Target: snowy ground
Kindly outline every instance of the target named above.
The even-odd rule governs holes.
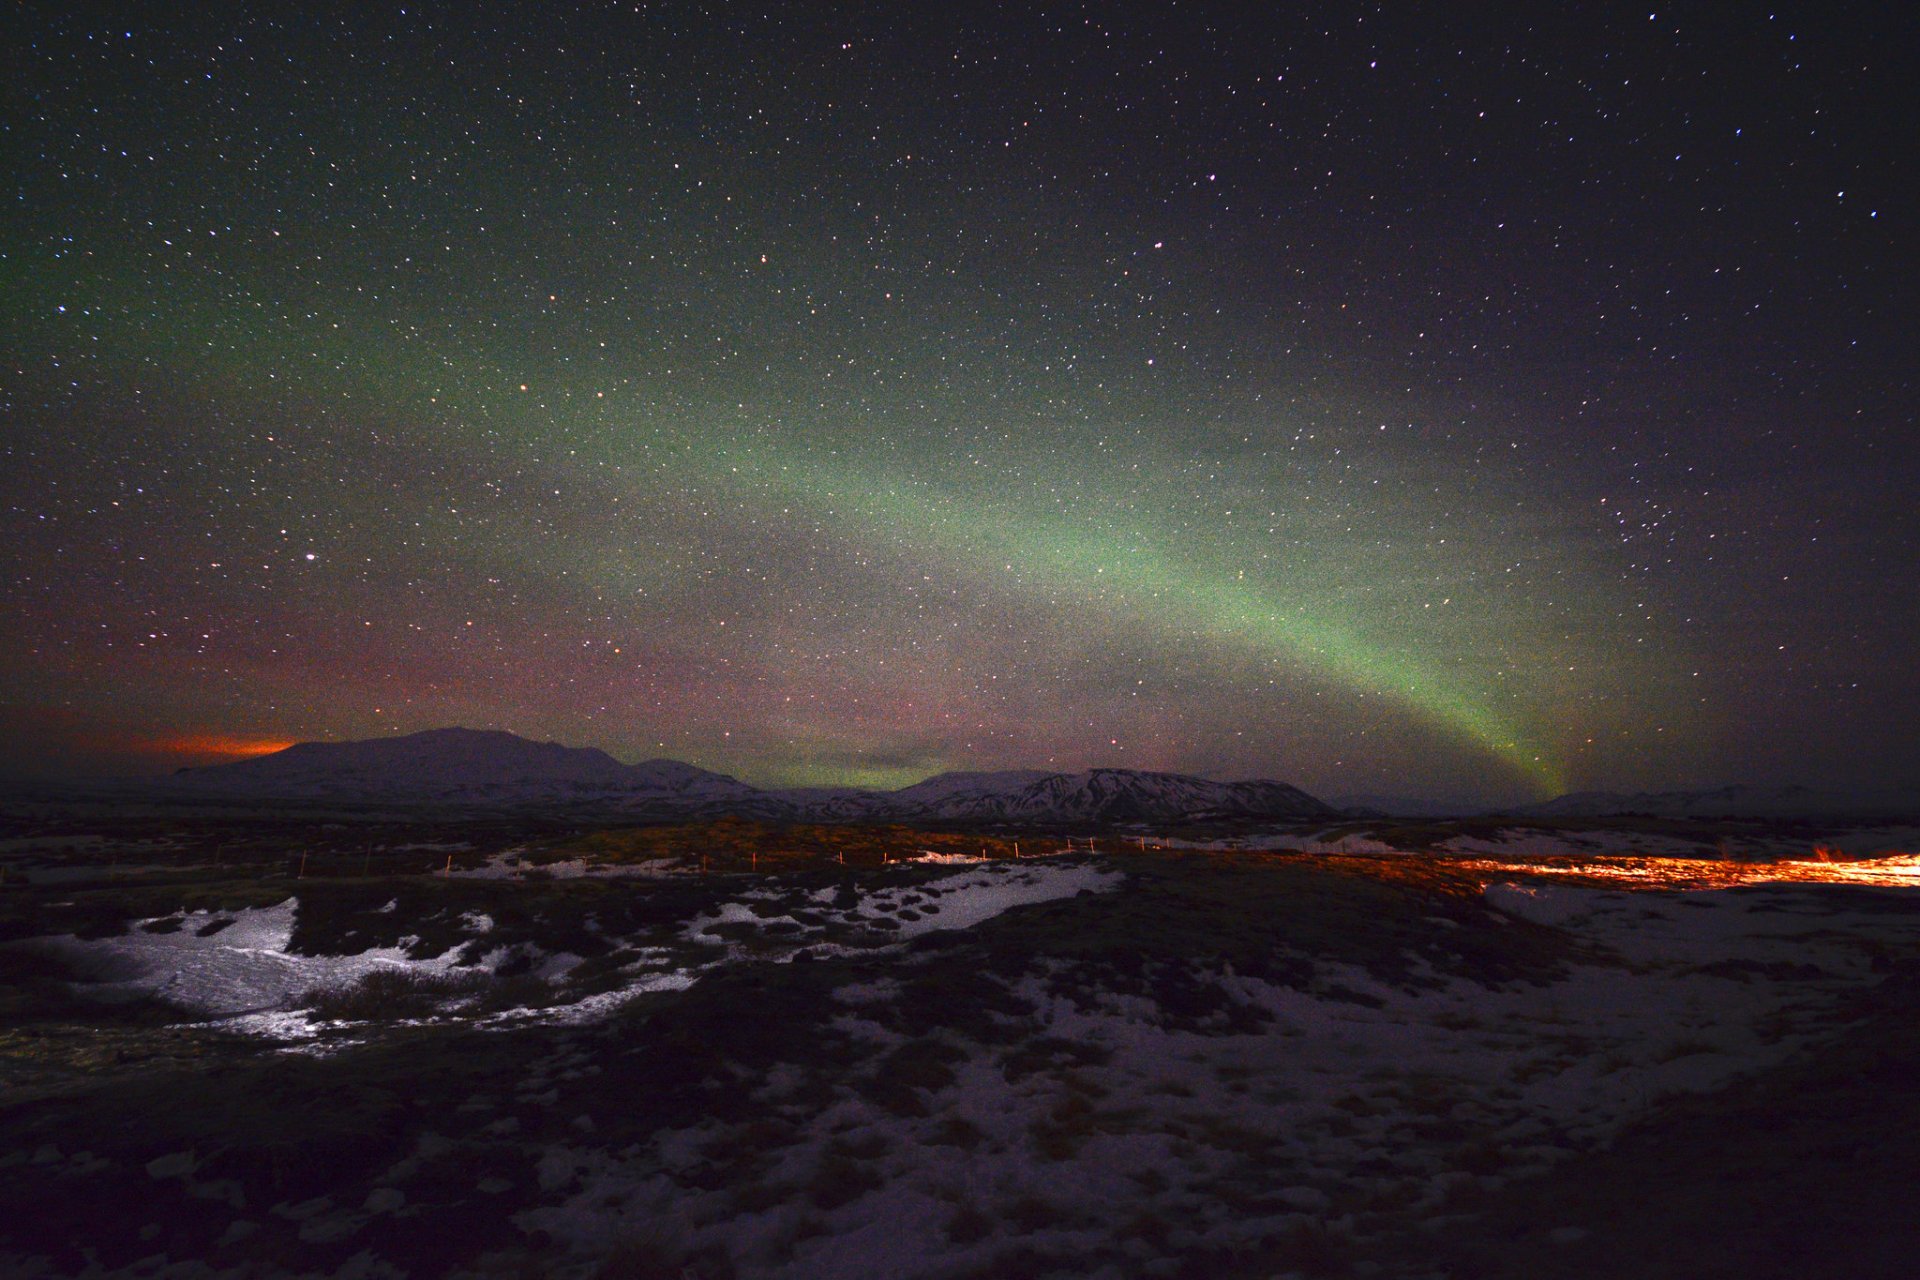
[[[1438,1213],[1461,1188],[1520,1179],[1606,1140],[1621,1126],[1672,1095],[1709,1090],[1780,1061],[1830,1030],[1833,993],[1870,979],[1879,948],[1920,946],[1920,919],[1854,911],[1803,891],[1628,893],[1568,886],[1493,884],[1487,899],[1502,912],[1569,932],[1604,958],[1545,985],[1485,986],[1458,978],[1419,992],[1381,983],[1358,967],[1330,967],[1308,991],[1226,974],[1220,983],[1236,1004],[1265,1016],[1255,1033],[1170,1028],[1151,999],[1072,987],[1039,968],[1017,986],[1047,1038],[1072,1047],[1073,1069],[1014,1078],[993,1046],[963,1044],[949,1081],[904,1115],[848,1091],[822,1110],[796,1101],[813,1095],[803,1075],[766,1080],[757,1096],[776,1112],[791,1097],[797,1127],[760,1179],[801,1188],[831,1150],[863,1152],[874,1190],[824,1215],[793,1194],[744,1212],[736,1185],[703,1190],[675,1175],[700,1168],[699,1152],[730,1144],[729,1125],[706,1121],[660,1133],[646,1150],[621,1156],[555,1151],[553,1182],[572,1193],[526,1213],[524,1223],[588,1245],[617,1238],[623,1223],[667,1217],[686,1225],[688,1245],[727,1253],[749,1274],[827,1280],[966,1273],[1017,1247],[1105,1261],[1085,1275],[1154,1275],[1199,1250],[1241,1255],[1269,1242],[1329,1228],[1356,1242],[1411,1213]],[[887,982],[843,986],[844,1029],[885,1053],[907,1047],[884,1012],[909,992]],[[1117,1221],[1113,1205],[1128,1204],[1132,1226]]]
[[[483,912],[469,911],[458,917],[460,944],[423,956],[418,936],[345,954],[299,954],[292,947],[298,899],[293,896],[271,907],[178,913],[140,921],[124,935],[85,940],[65,935],[32,943],[92,978],[95,992],[149,995],[216,1020],[225,1029],[283,1039],[307,1039],[327,1025],[298,1007],[311,994],[348,986],[378,971],[436,977],[458,972],[492,973],[512,955],[541,978],[562,979],[581,962],[576,954],[487,945],[496,922]],[[966,928],[1016,906],[1115,888],[1122,875],[1085,861],[1057,860],[986,864],[935,858],[932,864],[962,867],[942,876],[845,896],[834,888],[801,891],[777,882],[742,889],[738,897],[690,920],[678,931],[686,947],[641,947],[617,989],[561,998],[547,1010],[517,1010],[508,1021],[548,1020],[577,1023],[608,1014],[637,995],[684,986],[715,966],[749,960],[788,962],[798,953],[886,952],[907,939],[935,930]],[[581,863],[560,863],[556,878],[576,878],[589,872]],[[616,874],[658,875],[662,871],[642,865],[609,868]],[[486,879],[503,864],[496,858],[471,876]],[[457,1020],[466,1012],[456,1001],[444,1013]],[[394,912],[392,901],[375,913]]]
[[[75,971],[95,976],[97,991],[151,995],[187,1010],[214,1017],[236,1030],[287,1038],[300,1038],[314,1033],[309,1019],[292,1007],[299,997],[315,989],[346,985],[380,969],[442,974],[453,965],[454,954],[413,961],[402,948],[375,948],[351,955],[305,956],[289,952],[298,900],[291,897],[274,906],[227,912],[185,912],[141,922],[141,927],[120,936],[83,941],[70,936],[45,939],[36,945],[66,961]]]
[[[1844,998],[1920,952],[1920,857],[1764,866],[1640,855],[1547,866],[1483,856],[1447,862],[1429,887],[1400,857],[1321,870],[1311,861],[1087,858],[937,865],[836,879],[637,877],[604,893],[684,893],[685,913],[638,930],[599,907],[580,925],[606,943],[599,987],[570,989],[582,957],[522,940],[506,916],[447,906],[436,950],[412,936],[345,954],[304,954],[295,943],[298,903],[157,917],[118,937],[41,943],[122,990],[156,993],[251,1033],[286,1037],[327,1031],[287,1008],[304,992],[375,972],[527,971],[553,979],[554,1004],[409,1022],[407,1035],[497,1033],[459,1050],[464,1062],[502,1054],[498,1079],[443,1070],[387,1091],[434,1098],[373,1142],[366,1169],[298,1198],[215,1166],[233,1133],[142,1148],[134,1138],[0,1143],[0,1180],[20,1172],[110,1204],[148,1251],[88,1275],[250,1276],[284,1239],[315,1275],[419,1275],[417,1236],[490,1241],[441,1274],[594,1276],[610,1256],[633,1258],[632,1273],[798,1280],[1023,1275],[1289,1274],[1330,1249],[1357,1259],[1414,1221],[1444,1221],[1466,1195],[1522,1180],[1600,1145],[1653,1109],[1814,1050],[1845,1021]],[[16,1275],[70,1273],[53,1260],[3,1251]],[[192,1238],[157,1205],[174,1194],[206,1234]],[[475,1218],[457,1230],[431,1217],[451,1203]],[[356,929],[399,914],[376,906],[351,919]]]

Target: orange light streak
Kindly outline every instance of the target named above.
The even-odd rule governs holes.
[[[290,740],[261,739],[219,734],[190,734],[181,736],[152,739],[140,744],[138,749],[148,755],[218,757],[229,759],[251,758],[281,751],[296,744]]]

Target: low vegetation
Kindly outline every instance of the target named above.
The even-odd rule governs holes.
[[[723,822],[601,831],[436,827],[388,855],[350,826],[328,831],[300,877],[297,845],[248,829],[260,858],[96,878],[112,849],[89,844],[86,879],[10,878],[0,893],[0,942],[60,935],[189,946],[297,898],[287,957],[365,957],[370,968],[297,1001],[325,1024],[298,1054],[90,978],[60,948],[0,944],[0,1267],[34,1256],[53,1274],[133,1275],[159,1255],[243,1274],[337,1273],[376,1264],[415,1275],[765,1277],[833,1274],[835,1253],[883,1226],[954,1275],[1452,1276],[1702,1274],[1722,1255],[1750,1277],[1820,1269],[1794,1242],[1840,1221],[1848,1238],[1822,1244],[1850,1275],[1888,1274],[1912,1243],[1890,1215],[1908,1162],[1914,905],[1896,893],[1826,886],[1817,897],[1743,888],[1601,932],[1490,903],[1484,861],[1285,852],[1106,849],[1096,865],[1115,880],[936,929],[964,877],[990,891],[1076,863],[1021,863],[1063,839]],[[1659,964],[1610,949],[1752,906],[1759,949]],[[1845,1027],[1826,1071],[1758,1054],[1755,1081],[1728,1089],[1728,1046],[1816,1044]],[[1600,914],[1638,910],[1619,884],[1555,876]],[[1675,1001],[1636,1023],[1601,1017],[1668,979]],[[1779,941],[1798,913],[1813,913],[1803,942]],[[1701,1099],[1666,1085],[1699,1078],[1720,1091]],[[986,868],[911,860],[927,855],[991,860]]]
[[[319,1018],[336,1021],[386,1021],[430,1017],[454,1001],[471,1000],[494,981],[489,974],[468,972],[438,974],[398,969],[378,969],[347,985],[311,992],[301,1003]]]

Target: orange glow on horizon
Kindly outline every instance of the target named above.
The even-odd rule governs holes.
[[[152,755],[214,757],[226,759],[250,758],[279,752],[296,744],[291,740],[262,739],[218,734],[190,734],[179,736],[153,739],[141,744],[141,752]]]

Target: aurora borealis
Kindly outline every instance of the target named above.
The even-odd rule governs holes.
[[[1325,796],[1372,792],[1506,798],[1568,790],[1782,781],[1891,786],[1915,781],[1916,505],[1913,19],[1816,8],[1446,16],[1359,5],[1246,20],[1227,7],[865,7],[201,6],[191,12],[27,3],[6,16],[0,624],[7,772],[146,773],[300,739],[362,737],[458,724],[695,763],[760,783],[902,785],[943,769],[1116,765],[1290,781]]]

